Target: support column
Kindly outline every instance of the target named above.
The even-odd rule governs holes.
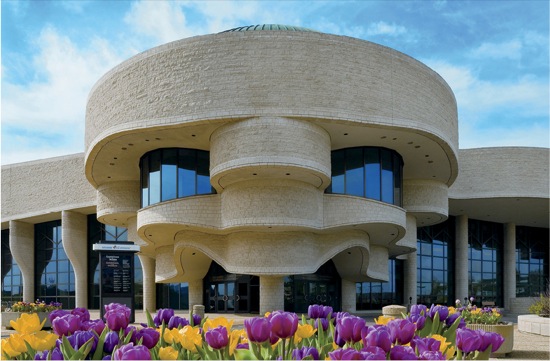
[[[156,260],[153,258],[142,254],[138,254],[142,266],[143,278],[143,311],[149,311],[150,315],[156,312],[156,291],[155,274]]]
[[[260,315],[264,315],[266,312],[270,312],[278,310],[284,310],[284,278],[281,276],[259,276],[260,286]]]
[[[189,294],[188,298],[189,300],[189,309],[192,310],[193,305],[202,305],[204,304],[203,299],[204,301],[203,294],[203,281],[204,280],[201,279],[197,280],[188,282],[188,286]]]
[[[516,227],[514,223],[506,223],[504,226],[504,257],[503,261],[505,266],[504,269],[503,280],[504,292],[504,303],[503,307],[509,310],[511,305],[511,299],[516,299]]]
[[[70,211],[62,211],[61,221],[62,231],[62,242],[64,250],[68,257],[72,265],[75,275],[75,301],[76,307],[88,307],[88,285],[87,268],[88,264],[87,225],[87,216],[78,212]]]
[[[405,255],[404,260],[404,303],[407,307],[410,301],[411,304],[416,304],[418,295],[417,294],[417,251]],[[406,219],[406,231],[405,238],[407,238],[407,244],[417,244],[417,221],[415,216],[407,214]]]
[[[468,217],[465,215],[456,216],[455,233],[455,270],[454,268],[455,276],[455,294],[456,298],[462,300],[467,296],[469,299],[468,264]]]
[[[15,260],[20,268],[23,280],[23,302],[33,302],[35,299],[35,295],[34,291],[35,285],[34,270],[35,272],[34,247],[34,225],[32,224],[20,221],[9,221],[9,227],[10,231],[9,236],[9,245],[12,256]]]
[[[341,281],[342,303],[342,311],[351,313],[355,313],[356,311],[357,296],[356,293],[356,284],[357,283],[343,279]]]

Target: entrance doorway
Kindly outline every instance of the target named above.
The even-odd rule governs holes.
[[[224,269],[213,261],[208,273],[204,279],[205,299],[205,305],[207,305],[207,312],[216,313],[259,313],[259,279],[257,276],[229,274]]]

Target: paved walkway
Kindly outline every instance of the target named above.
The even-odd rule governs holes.
[[[492,359],[535,360],[550,360],[550,337],[519,332],[517,328],[517,316],[509,315],[503,318],[505,321],[514,323],[514,342],[513,351],[505,357],[491,358]],[[208,314],[207,312],[206,316],[213,318],[221,316],[234,321],[234,327],[243,327],[244,320],[249,317],[257,317],[257,314]],[[374,324],[374,318],[379,316],[382,313],[379,311],[370,311],[366,312],[357,312],[357,314],[366,319],[368,324]],[[146,323],[146,316],[141,312],[136,312],[136,325],[142,323]],[[92,320],[99,318],[99,310],[90,311]],[[2,337],[7,337],[14,330],[1,329]],[[176,311],[177,315],[188,318],[190,312],[186,311]]]

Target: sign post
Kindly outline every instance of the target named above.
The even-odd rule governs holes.
[[[130,322],[135,322],[134,277],[134,253],[139,251],[140,247],[129,242],[104,243],[100,242],[93,245],[93,251],[99,251],[100,265],[100,317],[103,318],[105,312],[104,305],[112,303],[118,303],[123,304],[131,309]]]

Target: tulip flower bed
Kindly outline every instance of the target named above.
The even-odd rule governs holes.
[[[129,325],[130,309],[120,304],[105,305],[104,320],[90,320],[88,309],[78,308],[71,311],[57,310],[50,314],[53,332],[41,331],[42,325],[36,314],[24,314],[16,321],[12,321],[12,327],[18,332],[2,340],[2,358],[9,359],[59,360],[80,359],[105,360],[173,360],[180,359],[269,360],[273,359],[314,360],[379,360],[488,359],[491,352],[496,352],[504,340],[500,335],[467,328],[461,314],[454,309],[443,306],[431,306],[414,305],[404,319],[377,318],[375,325],[368,326],[364,319],[342,312],[333,313],[332,307],[311,305],[307,316],[298,317],[294,312],[275,311],[262,317],[249,318],[244,321],[244,329],[233,328],[233,322],[222,317],[201,319],[195,315],[185,318],[175,315],[172,309],[160,309],[154,317],[147,314],[148,323],[137,327]]]

